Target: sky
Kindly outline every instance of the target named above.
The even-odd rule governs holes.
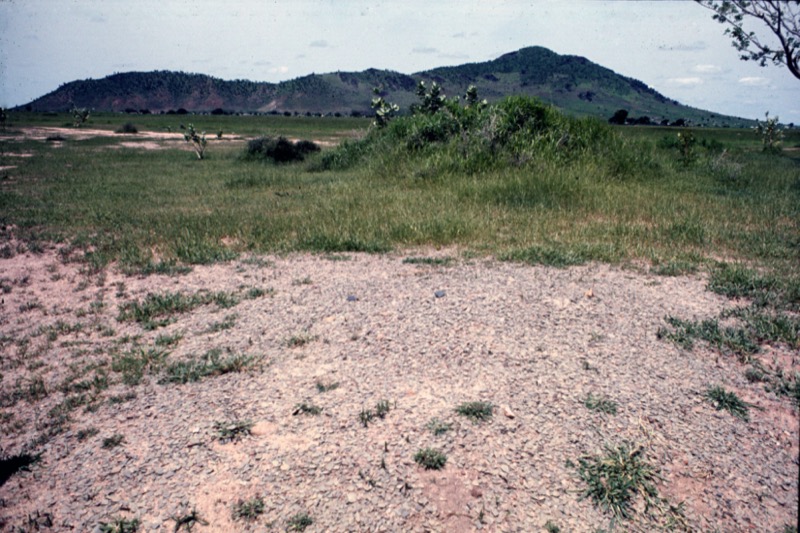
[[[117,72],[171,70],[208,74],[219,78],[277,82],[313,73],[381,68],[409,74],[436,67],[486,61],[527,46],[543,46],[561,54],[579,55],[623,75],[638,79],[668,97],[688,105],[720,113],[754,119],[778,115],[782,122],[800,124],[800,82],[781,66],[758,67],[755,63],[741,61],[722,25],[712,19],[712,13],[691,1],[505,0],[0,0],[0,107],[21,105],[58,88],[61,84],[80,79],[98,79]],[[761,35],[770,35],[755,24],[750,28]]]

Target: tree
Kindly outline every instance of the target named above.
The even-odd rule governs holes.
[[[608,119],[608,122],[612,124],[624,125],[628,116],[628,111],[624,109],[620,109],[615,112],[613,116]]]
[[[769,61],[778,66],[784,64],[795,77],[800,79],[800,0],[694,0],[700,5],[714,12],[713,19],[728,26],[724,34],[731,36],[733,46],[741,53],[740,59],[757,61],[763,68]],[[768,42],[751,31],[745,31],[744,26],[745,19],[757,19],[766,26],[778,41],[778,47]]]
[[[197,156],[201,161],[204,157],[204,152],[207,144],[205,132],[198,134],[193,125],[189,123],[188,128],[181,124],[179,129],[184,130],[184,137],[187,142],[191,143],[194,150]]]

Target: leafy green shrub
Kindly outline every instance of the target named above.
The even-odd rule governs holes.
[[[270,160],[276,163],[286,163],[304,160],[306,156],[312,153],[320,151],[319,146],[311,141],[303,140],[293,142],[282,136],[275,138],[267,136],[249,140],[245,149],[244,158],[247,160]]]

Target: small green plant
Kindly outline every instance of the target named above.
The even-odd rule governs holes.
[[[234,504],[232,511],[232,518],[235,520],[242,520],[251,522],[256,520],[261,515],[265,512],[265,501],[260,495],[247,500],[238,500],[238,502]]]
[[[359,415],[359,418],[364,427],[368,427],[369,423],[376,417],[373,411],[369,409],[362,409]]]
[[[183,337],[183,334],[179,333],[175,333],[170,335],[164,334],[157,336],[155,340],[155,345],[158,346],[167,346],[167,347],[176,345]]]
[[[101,522],[99,526],[101,533],[136,533],[140,525],[140,522],[138,518],[129,519],[121,517],[117,517],[110,522]]]
[[[268,295],[272,295],[274,291],[271,289],[266,290],[261,288],[253,287],[246,292],[245,297],[248,299],[256,299],[263,296]]]
[[[386,414],[388,414],[391,408],[388,400],[381,400],[376,404],[375,413],[378,418],[383,419],[385,418]]]
[[[222,349],[211,349],[198,359],[192,359],[176,362],[168,366],[159,382],[163,384],[168,383],[182,384],[199,381],[207,377],[216,376],[236,372],[241,372],[253,366],[256,358],[242,354],[232,355],[222,358]]]
[[[210,333],[218,332],[230,329],[234,327],[237,319],[239,315],[235,314],[226,315],[222,321],[212,323],[206,331]]]
[[[687,130],[677,133],[677,136],[680,153],[680,160],[684,166],[689,166],[696,158],[694,147],[697,141],[692,132]]]
[[[390,404],[388,400],[382,400],[376,403],[375,410],[367,409],[362,409],[359,417],[364,427],[368,427],[369,422],[370,422],[376,418],[384,419],[389,412],[391,408]]]
[[[398,104],[388,103],[381,94],[381,88],[376,87],[372,89],[375,96],[371,102],[371,106],[375,113],[374,125],[379,128],[385,128],[388,124],[400,110]]]
[[[121,434],[115,434],[111,436],[104,438],[102,442],[102,449],[112,449],[121,445],[124,441],[124,436]]]
[[[588,487],[583,491],[582,498],[591,498],[594,504],[606,511],[610,511],[615,517],[630,518],[633,512],[632,501],[636,495],[642,495],[647,503],[657,497],[657,490],[654,484],[658,477],[656,471],[644,458],[644,449],[640,446],[634,446],[628,442],[616,447],[605,446],[606,456],[586,456],[579,458],[578,474]]]
[[[478,422],[490,420],[492,417],[494,408],[492,404],[488,402],[476,401],[478,402],[469,402],[463,403],[456,407],[455,411],[460,415],[464,416],[476,423]]]
[[[99,430],[93,426],[88,428],[79,430],[76,434],[76,438],[81,442],[98,434]]]
[[[77,108],[74,103],[70,111],[73,117],[74,125],[77,128],[87,122],[90,116],[90,110],[87,108]]]
[[[112,359],[111,367],[112,371],[121,373],[123,383],[130,386],[138,385],[142,380],[145,374],[153,374],[157,373],[165,362],[168,352],[152,348],[146,349],[142,348],[138,348],[121,355],[115,355]]]
[[[340,385],[339,382],[333,382],[328,384],[318,381],[316,384],[316,388],[319,393],[323,393],[337,389]]]
[[[175,522],[174,531],[176,533],[183,529],[191,532],[195,525],[199,524],[205,526],[209,525],[207,521],[201,518],[196,509],[192,509],[192,511],[184,515],[170,518]]]
[[[297,348],[302,347],[316,340],[317,337],[309,334],[303,333],[305,334],[292,335],[286,342],[287,347],[292,348]]]
[[[318,415],[322,412],[322,408],[306,402],[301,403],[296,405],[292,415],[306,414],[304,415]]]
[[[608,414],[617,414],[617,403],[604,397],[594,397],[590,392],[583,402],[588,409]]]
[[[442,421],[437,418],[432,418],[425,427],[429,430],[436,436],[444,434],[452,429],[452,423],[447,423]]]
[[[440,451],[432,448],[426,448],[418,450],[414,457],[415,462],[427,470],[440,470],[445,466],[447,459],[446,455]]]
[[[780,153],[781,149],[780,145],[784,136],[784,132],[779,126],[779,116],[770,117],[768,110],[765,114],[765,122],[757,121],[757,125],[752,127],[755,133],[761,137],[763,147],[763,151],[771,153]]]
[[[435,266],[444,266],[448,265],[452,263],[453,259],[449,257],[443,257],[439,258],[433,257],[406,257],[403,261],[404,264],[413,264]]]
[[[117,405],[136,399],[137,396],[135,392],[129,392],[119,395],[113,395],[109,396],[108,401],[111,405]]]
[[[240,440],[244,437],[250,435],[253,425],[252,421],[246,420],[234,420],[236,421],[222,422],[215,422],[213,426],[214,431],[218,439],[222,442],[236,442]]]
[[[560,527],[555,524],[550,520],[549,520],[544,524],[545,530],[549,533],[559,533],[561,532]]]
[[[191,144],[199,160],[203,159],[207,143],[205,131],[198,134],[191,122],[186,128],[182,123],[179,128],[184,131],[184,139]]]
[[[739,398],[735,393],[727,391],[719,385],[708,389],[704,394],[704,397],[711,402],[717,410],[727,410],[733,415],[745,421],[749,420],[749,409],[750,405]]]
[[[301,532],[314,523],[312,517],[306,513],[300,513],[293,516],[288,520],[287,527],[288,531],[294,531]]]

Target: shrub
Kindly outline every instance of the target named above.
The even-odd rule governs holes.
[[[123,134],[134,134],[138,133],[137,127],[131,122],[127,122],[116,130],[116,133]]]
[[[304,160],[306,156],[320,150],[319,145],[307,140],[302,140],[295,142],[289,140],[282,136],[275,138],[264,136],[248,141],[245,151],[244,158],[248,160],[270,160],[276,163],[285,163]]]

